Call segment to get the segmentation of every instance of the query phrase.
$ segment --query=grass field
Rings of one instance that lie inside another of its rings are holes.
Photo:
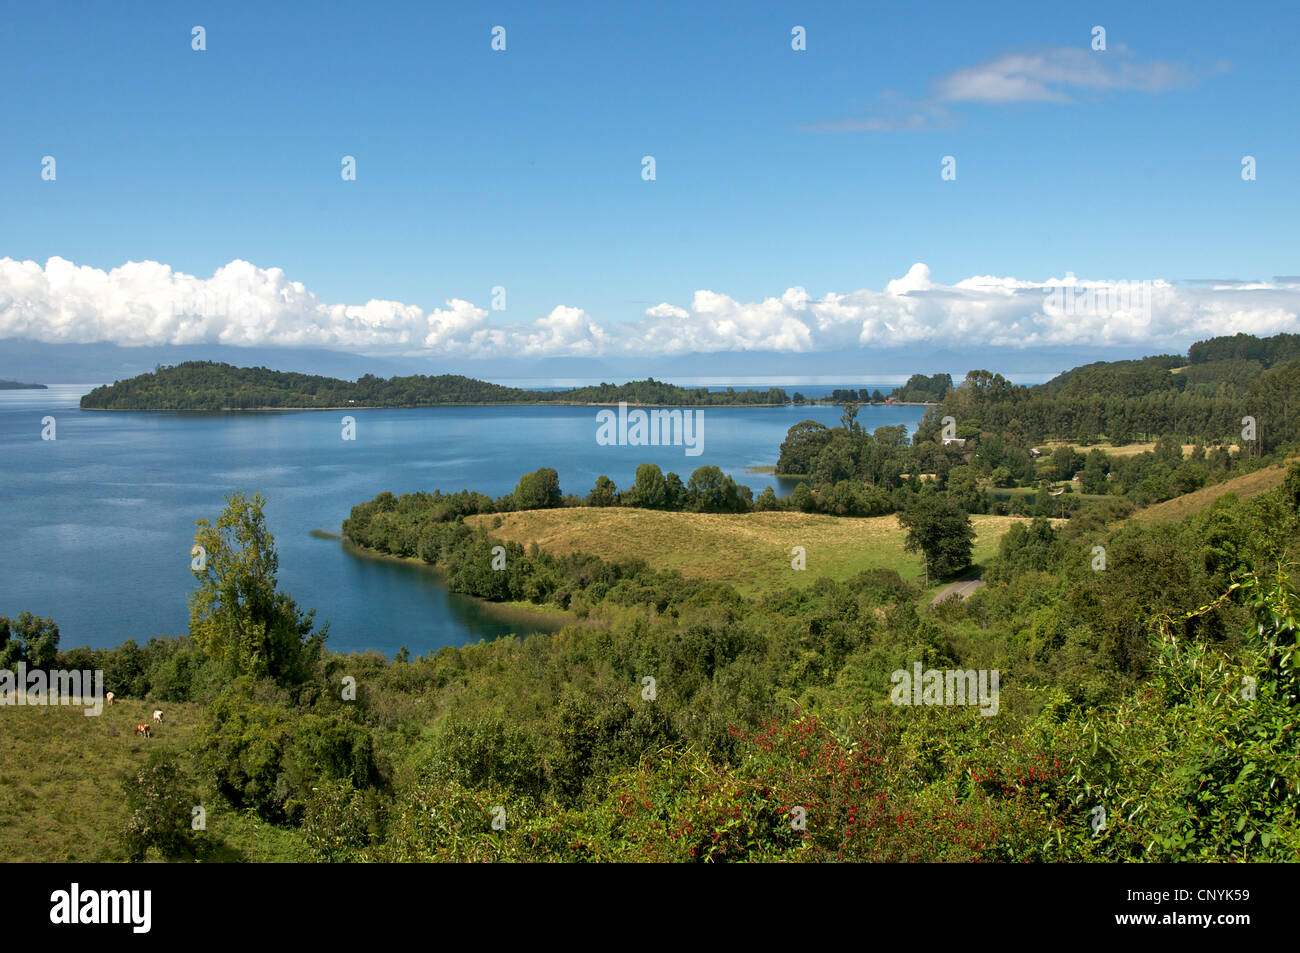
[[[1269,491],[1281,485],[1286,474],[1287,464],[1267,467],[1146,508],[1135,513],[1130,517],[1130,521],[1145,523],[1177,522],[1192,514],[1209,508],[1217,498],[1231,492],[1244,499]]]
[[[2,862],[98,862],[126,860],[117,837],[127,819],[121,780],[144,762],[153,748],[183,749],[192,737],[201,715],[198,705],[125,700],[105,708],[100,716],[87,717],[79,707],[0,707],[0,854]],[[294,835],[204,802],[207,819],[207,859],[219,861],[258,860],[293,860],[297,855]],[[135,724],[147,721],[156,706],[165,710],[164,722],[149,740],[134,734]]]
[[[1140,442],[1130,443],[1117,447],[1107,442],[1101,442],[1087,446],[1066,441],[1053,441],[1039,446],[1045,455],[1049,455],[1052,450],[1062,446],[1070,446],[1077,452],[1085,456],[1093,449],[1098,449],[1110,456],[1121,458],[1131,457],[1155,450],[1156,442]],[[1182,453],[1185,459],[1190,456],[1196,444],[1182,444]],[[1230,454],[1238,453],[1240,448],[1234,444],[1227,447]]]
[[[1077,452],[1086,456],[1092,449],[1098,449],[1110,456],[1121,458],[1135,456],[1155,450],[1156,442],[1135,442],[1116,447],[1107,442],[1101,442],[1087,446],[1066,441],[1053,441],[1040,446],[1046,457],[1052,450],[1062,446],[1070,446]],[[1194,448],[1195,444],[1184,444],[1181,449],[1185,458],[1189,456]]]
[[[705,514],[658,511],[622,507],[594,508],[581,507],[500,514],[500,525],[493,529],[497,515],[469,517],[466,524],[483,526],[494,536],[556,553],[587,552],[605,559],[642,558],[655,569],[675,569],[690,577],[729,582],[747,596],[761,595],[797,582],[809,582],[825,575],[841,581],[873,567],[895,569],[908,581],[922,577],[920,556],[904,551],[905,532],[895,515],[869,518],[849,518],[789,512],[766,512],[743,514]],[[998,541],[1013,523],[1029,521],[1018,517],[977,515],[972,518],[977,533],[975,560],[981,562],[995,553]],[[792,571],[792,547],[805,547],[807,572]]]

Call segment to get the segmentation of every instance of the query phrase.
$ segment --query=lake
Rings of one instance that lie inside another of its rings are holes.
[[[622,489],[633,482],[636,465],[649,460],[686,478],[698,466],[716,465],[758,494],[769,484],[785,496],[794,486],[748,468],[774,465],[788,427],[805,419],[837,425],[842,409],[833,405],[768,408],[703,408],[703,453],[687,457],[682,447],[599,446],[595,408],[550,406],[462,407],[347,411],[356,420],[356,440],[342,440],[341,412],[175,413],[80,411],[78,400],[95,385],[53,385],[47,390],[0,391],[0,616],[30,611],[58,622],[62,646],[108,647],[188,631],[187,597],[195,585],[189,567],[196,518],[216,519],[229,492],[259,492],[269,501],[265,513],[279,553],[279,587],[330,624],[328,647],[343,652],[373,649],[389,655],[406,645],[414,655],[515,632],[553,631],[554,621],[513,613],[448,591],[436,574],[423,566],[365,556],[315,531],[337,534],[352,506],[384,492],[477,490],[495,497],[513,490],[521,474],[546,466],[557,469],[564,492],[586,495],[599,475],[606,474]],[[923,407],[863,407],[858,418],[866,429],[903,423],[911,433],[924,413]],[[42,440],[42,417],[55,417],[56,440]],[[823,387],[796,388],[811,396]]]

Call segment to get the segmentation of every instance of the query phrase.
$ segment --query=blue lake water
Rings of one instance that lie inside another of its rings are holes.
[[[379,650],[388,656],[404,645],[414,654],[516,632],[544,631],[551,627],[449,592],[434,573],[420,566],[359,556],[336,540],[314,537],[314,529],[337,534],[351,507],[380,493],[471,489],[495,496],[512,491],[521,474],[545,466],[557,469],[564,492],[585,495],[602,473],[622,488],[632,484],[636,465],[649,460],[686,478],[697,466],[716,465],[759,494],[770,483],[783,496],[793,487],[747,468],[774,465],[788,427],[808,418],[833,426],[842,414],[839,407],[704,408],[703,454],[687,457],[682,447],[599,446],[595,408],[538,406],[355,410],[356,440],[341,439],[341,412],[163,413],[80,411],[78,399],[95,385],[56,385],[47,390],[0,391],[0,616],[29,611],[59,623],[62,646],[104,647],[187,631],[190,557],[196,518],[215,519],[231,491],[260,492],[268,501],[266,513],[280,555],[279,586],[330,624],[329,647],[337,651]],[[915,429],[924,407],[866,407],[858,415],[865,428],[899,424]],[[55,417],[56,440],[42,440],[42,417]]]

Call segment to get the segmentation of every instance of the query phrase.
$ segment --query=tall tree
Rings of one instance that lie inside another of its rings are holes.
[[[606,475],[599,475],[594,485],[586,500],[588,506],[602,507],[618,505],[618,492],[616,484]]]
[[[905,549],[912,552],[920,551],[924,557],[927,586],[931,576],[941,578],[958,573],[971,565],[973,550],[974,530],[968,514],[945,495],[927,492],[919,495],[899,516],[899,520],[907,530]]]
[[[655,508],[663,506],[666,501],[667,490],[665,478],[659,466],[653,463],[646,462],[639,465],[635,472],[634,498],[636,505],[644,507]]]
[[[841,417],[841,426],[846,432],[853,433],[857,433],[861,431],[861,425],[857,423],[857,418],[859,413],[860,407],[856,402],[851,403],[846,403]]]
[[[550,468],[542,468],[531,473],[526,474],[521,477],[514,493],[515,505],[522,510],[558,507],[562,501],[562,494],[556,469]]]
[[[40,618],[27,611],[21,613],[16,620],[0,616],[0,669],[12,669],[21,661],[33,668],[47,668],[54,662],[60,638],[58,626],[51,618]]]
[[[233,673],[272,678],[284,684],[304,681],[308,665],[318,656],[327,631],[313,632],[314,609],[303,615],[288,594],[275,590],[278,558],[264,515],[265,500],[258,493],[250,500],[243,492],[227,496],[227,504],[214,525],[204,518],[196,521],[195,545],[203,549],[191,567],[200,585],[189,597],[190,633],[205,654],[228,665]]]

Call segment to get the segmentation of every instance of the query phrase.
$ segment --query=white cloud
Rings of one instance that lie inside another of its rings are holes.
[[[1005,55],[970,68],[960,69],[940,79],[935,85],[936,96],[940,101],[998,103],[1045,101],[1050,102],[1069,102],[1075,90],[1129,90],[1160,92],[1191,82],[1192,72],[1183,65],[1160,61],[1137,62],[1121,48],[1101,52],[1077,48],[1059,48],[1036,53],[1018,53]]]
[[[930,290],[933,286],[930,280],[930,270],[927,265],[918,262],[914,264],[903,278],[889,281],[886,286],[886,293],[893,295],[902,295],[915,291]]]
[[[456,341],[466,337],[473,339],[474,334],[485,328],[488,318],[488,312],[466,301],[459,299],[448,300],[446,310],[436,309],[428,314],[426,319],[427,331],[423,341],[424,348],[432,349],[453,346]]]
[[[531,324],[513,329],[509,332],[509,337],[513,338],[515,350],[526,356],[546,356],[557,354],[592,356],[602,353],[608,341],[605,331],[588,316],[582,309],[558,305],[546,316],[538,319]]]
[[[1300,329],[1300,277],[1246,282],[1157,280],[1133,284],[1066,277],[1032,281],[1003,276],[973,276],[949,285],[935,283],[929,266],[918,262],[880,290],[864,289],[813,297],[801,286],[759,301],[745,302],[711,290],[697,290],[687,306],[664,301],[635,321],[602,323],[580,308],[561,304],[532,322],[493,324],[488,310],[457,298],[432,311],[394,301],[373,300],[360,305],[327,304],[279,270],[235,260],[204,280],[155,262],[132,262],[106,272],[52,257],[46,264],[0,258],[0,337],[55,342],[111,342],[124,345],[215,344],[336,348],[373,353],[430,353],[479,357],[534,356],[662,355],[722,351],[808,352],[927,343],[937,346],[1135,345],[1182,350],[1192,340],[1241,331],[1263,335]]]
[[[950,124],[953,104],[1072,103],[1081,95],[1125,91],[1160,93],[1194,82],[1199,76],[1225,72],[1229,68],[1226,61],[1195,69],[1184,64],[1156,60],[1141,62],[1126,47],[1116,45],[1106,51],[1094,51],[1089,48],[1067,47],[1004,54],[971,67],[960,68],[934,80],[927,95],[909,99],[890,89],[879,94],[876,115],[829,120],[808,124],[807,129],[826,132],[873,132],[918,131]]]

